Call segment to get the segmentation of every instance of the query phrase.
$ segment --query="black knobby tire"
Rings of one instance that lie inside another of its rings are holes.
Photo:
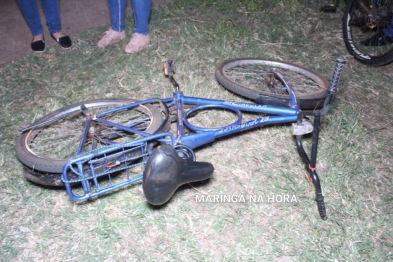
[[[241,96],[251,99],[260,104],[280,106],[290,106],[289,96],[282,87],[284,86],[281,82],[271,71],[273,69],[281,73],[293,87],[296,94],[298,104],[302,110],[311,110],[322,107],[327,94],[328,84],[327,80],[319,74],[301,66],[285,62],[258,58],[239,58],[223,62],[216,67],[215,76],[219,83],[227,89]],[[283,85],[278,89],[272,90],[271,85],[272,82],[276,85]]]
[[[133,99],[99,99],[81,102],[68,106],[62,108],[42,117],[33,124],[34,125],[44,122],[50,119],[56,119],[55,121],[28,131],[22,133],[16,140],[16,153],[19,159],[23,164],[38,174],[40,178],[45,180],[43,173],[48,173],[52,176],[56,174],[60,177],[64,167],[69,159],[76,156],[86,117],[82,112],[81,106],[83,105],[93,113],[98,110],[108,109],[135,102]],[[159,108],[153,105],[142,105],[129,110],[125,110],[108,115],[105,119],[126,124],[138,122],[137,128],[151,134],[160,131],[167,131],[168,128],[164,117]],[[104,126],[95,126],[94,136],[96,142],[98,137],[102,142],[102,146],[106,145],[104,140],[109,138],[118,142],[128,142],[140,137],[134,134],[126,134],[118,130],[111,129]],[[91,146],[86,142],[86,151],[91,150]],[[40,184],[51,183],[48,181],[44,181]],[[38,184],[39,181],[32,181]],[[143,121],[136,121],[142,119],[143,116]]]
[[[391,63],[393,60],[393,43],[391,42],[381,46],[368,46],[367,44],[369,39],[373,36],[378,34],[383,36],[382,30],[391,23],[393,16],[392,8],[393,0],[382,0],[380,5],[375,6],[374,10],[370,9],[373,0],[349,0],[343,18],[343,26],[342,24],[344,43],[349,53],[357,60],[366,65],[373,66],[382,66]]]

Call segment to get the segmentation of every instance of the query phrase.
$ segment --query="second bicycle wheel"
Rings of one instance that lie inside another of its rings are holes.
[[[366,65],[373,66],[383,66],[393,61],[393,37],[387,35],[387,33],[392,34],[393,32],[393,23],[392,0],[386,0],[378,1],[372,0],[349,0],[343,19],[343,36],[346,47],[350,54],[357,60]]]
[[[284,85],[270,70],[274,69],[281,73],[293,87],[296,94],[298,104],[302,110],[310,110],[322,107],[327,94],[328,84],[327,80],[319,74],[301,66],[285,62],[255,58],[239,58],[226,61],[218,65],[215,72],[215,76],[219,83],[229,90],[239,95],[253,100],[257,103],[261,104],[281,106],[289,106],[289,96]]]
[[[55,173],[62,174],[64,166],[71,157],[75,157],[77,153],[85,123],[86,115],[82,112],[87,109],[89,114],[94,115],[95,113],[118,107],[127,104],[135,102],[135,100],[129,99],[96,99],[82,102],[61,108],[37,120],[33,125],[41,123],[46,123],[28,131],[24,132],[17,138],[16,145],[16,153],[20,161],[25,165],[40,174],[46,172],[51,174]],[[159,108],[153,105],[142,105],[137,107],[108,114],[101,118],[135,128],[150,134],[160,131],[167,131],[168,127],[165,123],[168,123]],[[111,142],[127,142],[136,139],[138,135],[122,131],[110,126],[102,125],[98,123],[94,123],[89,129],[87,140],[83,146],[84,151],[88,151],[95,147],[95,148],[107,145]]]

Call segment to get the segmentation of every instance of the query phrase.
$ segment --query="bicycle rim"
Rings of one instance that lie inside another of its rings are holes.
[[[129,99],[102,99],[82,102],[62,108],[43,117],[34,123],[40,123],[53,118],[60,117],[59,119],[46,125],[21,134],[17,139],[16,152],[18,157],[23,164],[30,168],[39,172],[62,173],[64,166],[71,157],[75,157],[77,153],[85,123],[86,115],[82,112],[81,105],[89,109],[89,114],[93,114],[112,108],[113,108],[136,101]],[[152,105],[144,105],[136,108],[125,110],[107,115],[101,118],[132,127],[148,133],[153,133],[163,129],[164,117],[158,108]],[[90,127],[86,142],[83,146],[83,151],[88,151],[95,147],[99,148],[108,144],[108,140],[118,143],[126,142],[134,140],[140,136],[122,131],[112,127],[95,123]]]
[[[285,62],[272,60],[268,60],[257,58],[240,58],[223,62],[216,68],[216,78],[225,88],[239,95],[253,100],[261,104],[266,104],[280,106],[289,106],[289,96],[285,87],[281,80],[270,71],[274,69],[282,74],[285,78],[294,88],[299,106],[303,109],[312,109],[323,106],[323,102],[327,94],[328,82],[321,75],[301,66]]]
[[[378,1],[380,4],[372,6],[373,0],[352,0],[348,2],[347,9],[344,15],[343,22],[343,35],[345,44],[347,49],[352,56],[359,61],[364,64],[372,66],[380,66],[385,65],[393,61],[393,42],[389,40],[383,32],[383,29],[389,26],[393,18],[391,1]],[[383,38],[386,43],[382,45],[371,45],[371,38],[377,36],[382,39]]]

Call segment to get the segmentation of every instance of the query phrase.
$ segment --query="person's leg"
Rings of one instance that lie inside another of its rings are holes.
[[[72,46],[72,42],[69,36],[66,35],[62,33],[60,14],[59,5],[58,0],[41,0],[42,6],[45,14],[46,20],[47,25],[49,29],[51,37],[57,42],[64,48],[68,48]]]
[[[18,0],[21,10],[28,25],[33,36],[32,42],[31,43],[31,47],[33,51],[37,52],[41,52],[45,50],[45,46],[43,32],[43,28],[41,23],[40,16],[37,3],[37,0]]]
[[[147,35],[148,33],[149,26],[148,25],[150,15],[151,5],[151,0],[132,0],[134,14],[135,24],[135,28],[134,32],[140,34]]]
[[[148,24],[150,15],[151,5],[151,0],[132,0],[134,13],[135,25],[134,33],[125,49],[126,53],[133,53],[137,52],[141,50],[149,45],[150,39],[148,33],[149,28]]]
[[[104,47],[118,42],[125,38],[125,30],[124,32],[125,23],[126,0],[108,0],[111,22],[111,28],[105,32],[103,38],[98,42],[97,46],[102,48]]]
[[[126,4],[126,0],[109,0],[109,6],[111,21],[111,25],[113,30],[117,32],[121,32],[124,30],[125,26],[125,18]]]
[[[29,27],[33,37],[40,37],[40,40],[42,40],[43,30],[42,24],[41,23],[40,16],[37,3],[37,0],[18,0],[21,10]],[[34,43],[34,38],[33,41]]]
[[[61,29],[61,24],[59,7],[58,0],[41,0],[43,9],[46,17],[46,22],[48,26],[50,33],[53,34],[60,33],[62,28]]]

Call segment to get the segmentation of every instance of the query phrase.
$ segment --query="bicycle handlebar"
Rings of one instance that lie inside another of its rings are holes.
[[[318,194],[316,198],[317,205],[319,214],[320,214],[321,219],[325,221],[326,219],[327,221],[326,206],[325,208],[324,197],[323,198],[322,194]]]
[[[338,58],[336,61],[335,67],[333,73],[330,84],[328,90],[329,92],[333,92],[333,93],[337,92],[338,88],[337,90],[338,83],[342,74],[344,65],[345,65],[346,61],[346,60],[342,58]]]
[[[326,115],[330,107],[334,97],[334,95],[338,90],[337,86],[342,74],[344,66],[346,62],[346,60],[342,58],[338,58],[335,65],[331,79],[328,89],[328,94],[325,100],[323,108],[319,111],[319,115]]]

